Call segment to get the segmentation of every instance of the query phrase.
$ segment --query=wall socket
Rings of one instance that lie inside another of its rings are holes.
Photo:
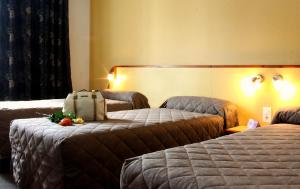
[[[272,115],[271,114],[272,112],[271,107],[263,107],[263,114],[262,112],[263,116],[263,122],[267,123],[271,123]]]

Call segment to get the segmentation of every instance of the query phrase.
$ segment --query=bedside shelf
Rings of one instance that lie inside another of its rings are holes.
[[[242,126],[238,126],[230,128],[225,130],[225,134],[231,134],[244,131],[247,130],[247,126],[243,125]]]

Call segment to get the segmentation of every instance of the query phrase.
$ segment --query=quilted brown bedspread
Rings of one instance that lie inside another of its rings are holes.
[[[15,119],[33,118],[38,117],[44,117],[43,113],[44,114],[51,114],[54,112],[62,110],[64,99],[52,99],[48,100],[44,100],[24,101],[4,101],[0,102],[0,159],[6,158],[10,157],[10,146],[8,134],[9,134],[9,130],[10,122]],[[107,106],[107,110],[110,111],[129,110],[133,108],[132,104],[126,101],[122,101],[116,100],[106,99]]]
[[[122,165],[125,159],[156,151],[201,141],[217,137],[223,134],[224,119],[220,116],[196,113],[178,110],[160,108],[162,109],[147,109],[113,112],[108,113],[109,120],[102,122],[88,123],[83,126],[62,127],[49,121],[45,118],[26,119],[13,121],[11,125],[10,136],[12,151],[12,162],[14,179],[20,188],[54,189],[69,188],[95,188],[99,189],[104,188],[119,188],[119,177]]]
[[[124,189],[185,189],[183,188],[195,189],[293,189],[300,188],[300,125],[279,124],[260,128],[203,142],[165,150],[152,153],[126,160],[121,173],[121,188]]]

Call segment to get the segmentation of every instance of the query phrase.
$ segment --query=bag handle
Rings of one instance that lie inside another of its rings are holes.
[[[97,98],[96,91],[94,90],[92,90],[92,97],[94,105],[94,118],[95,122],[97,119],[96,115],[97,115],[96,99]]]
[[[84,89],[82,89],[77,92],[88,92],[88,90]]]
[[[74,110],[74,114],[77,115],[77,106],[76,102],[78,98],[77,93],[76,91],[73,91],[73,104]]]
[[[89,92],[89,91],[85,89],[82,89],[77,92]],[[92,90],[91,92],[95,91],[93,92],[99,92],[99,90]]]

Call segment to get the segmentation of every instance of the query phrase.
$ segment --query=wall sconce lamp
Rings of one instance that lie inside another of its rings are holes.
[[[241,83],[241,88],[245,95],[249,97],[254,95],[257,90],[261,87],[261,84],[264,80],[264,76],[261,74],[257,74],[257,75],[249,77],[243,79]]]
[[[275,88],[277,88],[275,89],[279,91],[284,87],[283,76],[280,74],[275,74],[272,78],[273,83]]]
[[[109,73],[107,76],[107,80],[109,81],[113,81],[115,78],[115,74],[113,73]]]
[[[116,74],[113,72],[112,72],[108,74],[107,77],[108,82],[107,87],[107,89],[110,89],[111,87],[111,83],[113,83],[114,82],[116,78]]]
[[[259,84],[263,82],[264,80],[264,76],[260,74],[255,75],[257,76],[252,77],[251,81],[256,84]]]
[[[107,76],[108,83],[107,88],[110,89],[112,87],[119,87],[121,85],[122,81],[126,79],[127,78],[123,75],[117,74],[117,73],[116,69],[112,70]]]
[[[275,82],[281,80],[283,80],[283,76],[281,74],[277,74],[272,77],[274,83]]]

